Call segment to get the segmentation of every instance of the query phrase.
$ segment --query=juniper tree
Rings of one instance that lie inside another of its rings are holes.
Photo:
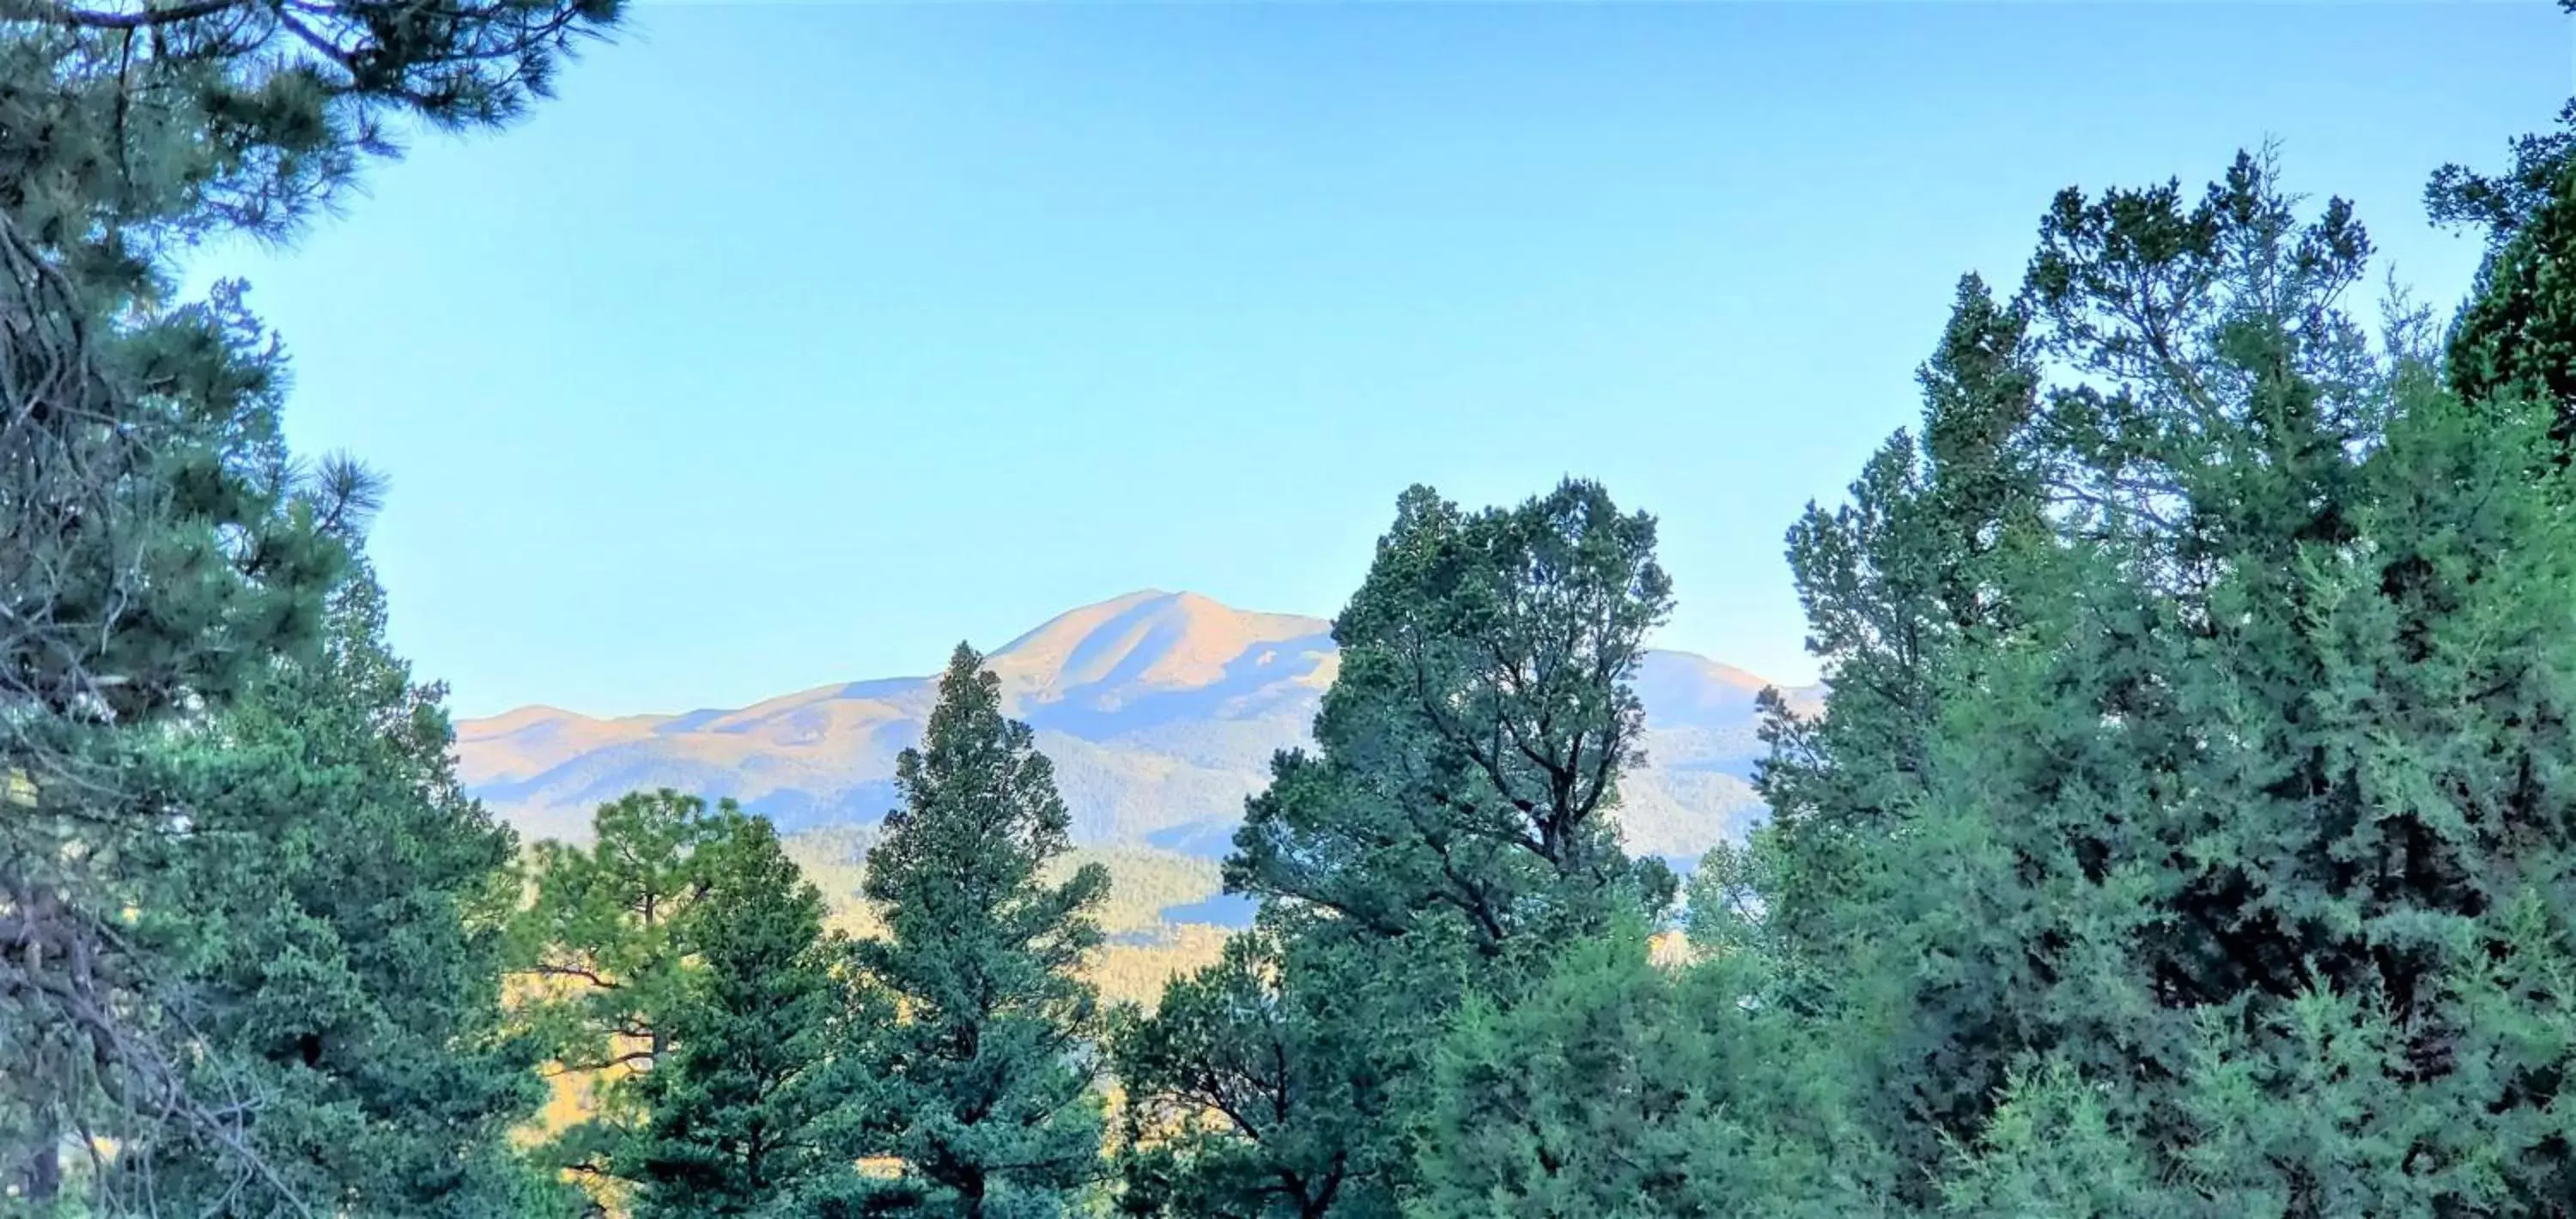
[[[2493,178],[2454,164],[2436,173],[2426,192],[2427,209],[2438,223],[2483,228],[2489,245],[2470,296],[2455,318],[2446,349],[2450,388],[2469,401],[2511,392],[2555,403],[2561,416],[2554,433],[2563,442],[2576,436],[2576,300],[2553,273],[2576,253],[2576,158],[2576,101],[2560,112],[2559,130],[2515,140],[2511,166]]]
[[[1653,559],[1653,520],[1620,511],[1597,485],[1571,481],[1516,508],[1467,514],[1424,487],[1407,491],[1364,583],[1333,627],[1342,665],[1315,724],[1316,750],[1282,752],[1266,790],[1252,798],[1225,872],[1229,888],[1259,896],[1277,937],[1265,956],[1230,960],[1174,990],[1179,1002],[1133,1029],[1121,1044],[1150,1108],[1187,1109],[1223,1092],[1275,1097],[1273,1112],[1203,1121],[1136,1162],[1135,1176],[1179,1178],[1154,1187],[1178,1197],[1230,1199],[1251,1214],[1395,1214],[1411,1191],[1418,1133],[1432,1106],[1430,1052],[1462,1001],[1480,991],[1507,1002],[1533,982],[1561,946],[1607,930],[1623,912],[1660,911],[1673,892],[1670,872],[1626,857],[1610,819],[1621,769],[1636,762],[1643,712],[1627,683],[1650,631],[1669,611],[1670,584]],[[1266,1045],[1310,1058],[1265,1064],[1251,1054]],[[1216,994],[1269,995],[1261,1004],[1204,1002]]]
[[[1943,338],[1919,374],[1925,425],[1884,445],[1835,511],[1812,507],[1790,533],[1789,559],[1832,694],[1821,715],[1801,716],[1767,690],[1765,734],[1774,748],[1757,776],[1775,815],[1749,847],[1720,847],[1702,862],[1689,910],[1693,937],[1708,960],[1674,974],[1654,966],[1635,931],[1583,940],[1518,1007],[1480,998],[1444,1046],[1415,1214],[1586,1215],[1642,1206],[1651,1214],[1867,1214],[1888,1206],[1880,1138],[1907,1127],[1856,1120],[1886,1102],[1862,1068],[1866,1041],[1838,1028],[1853,962],[1883,949],[1886,911],[1867,901],[1885,837],[1909,815],[1929,778],[1931,729],[1948,686],[1972,670],[1976,650],[2014,620],[2002,572],[2015,550],[2044,535],[2037,359],[2023,306],[2001,302],[1973,275],[1961,281]]]
[[[2041,461],[2032,432],[2039,384],[2024,308],[1997,301],[1981,278],[1970,275],[1958,287],[1948,323],[1932,357],[1917,372],[1923,402],[1920,434],[1898,432],[1871,458],[1843,504],[1829,512],[1812,504],[1788,533],[1787,559],[1808,623],[1807,643],[1832,694],[1819,715],[1801,717],[1773,692],[1763,693],[1764,736],[1771,749],[1755,776],[1772,818],[1759,837],[1766,864],[1794,875],[1772,878],[1767,925],[1779,950],[1831,962],[1850,952],[1838,887],[1854,856],[1904,813],[1927,779],[1926,739],[1945,686],[1974,655],[1972,645],[2005,626],[2012,610],[1993,573],[2006,552],[2039,529]]]
[[[1101,937],[1093,913],[1107,892],[1106,870],[1087,864],[1060,885],[1045,883],[1045,867],[1069,849],[1069,816],[1027,725],[1005,717],[999,684],[972,649],[961,644],[950,659],[920,745],[899,754],[896,781],[904,803],[887,817],[883,839],[870,851],[864,893],[882,909],[886,935],[857,945],[862,970],[901,1012],[867,1047],[867,1072],[878,1080],[874,1151],[900,1161],[904,1172],[865,1201],[876,1212],[977,1219],[1059,1215],[1097,1175],[1103,1122],[1087,1064],[1097,1023],[1097,996],[1075,971]]]
[[[2562,606],[2576,563],[2563,517],[2569,488],[2555,461],[2554,404],[2524,400],[2462,404],[2424,377],[2405,385],[2347,504],[2356,544],[2303,560],[2296,576],[2304,619],[2257,650],[2239,633],[2267,625],[2220,580],[2235,637],[2183,634],[2172,716],[2204,722],[2171,780],[2131,780],[2123,805],[2133,842],[2108,848],[2100,882],[2062,856],[1998,886],[2004,844],[2028,860],[2042,826],[1998,836],[1971,877],[1982,892],[1969,917],[1999,909],[2046,947],[2015,980],[2011,1020],[2039,1035],[2003,1081],[2005,1101],[1952,1190],[1953,1205],[1975,1214],[2014,1196],[2054,1197],[2124,1214],[2361,1214],[2544,1213],[2568,1196],[2558,1095],[2569,1045],[2567,848],[2556,822],[2568,770],[2565,726],[2576,648]],[[2030,729],[2030,712],[2050,707],[2016,677],[2020,714],[1980,709],[1982,739]],[[2123,966],[2033,976],[2056,961],[2116,954]],[[2305,654],[2314,675],[2289,688],[2276,665]],[[2086,1132],[2077,1146],[2044,1132],[2062,1125]],[[2160,870],[2136,858],[2164,842]]]
[[[2263,159],[2244,157],[2196,204],[2172,186],[2061,196],[2046,216],[2025,291],[2049,380],[2035,424],[2050,503],[2048,544],[2015,547],[1990,570],[2011,614],[1939,688],[1920,791],[1859,850],[1837,893],[1877,937],[1833,976],[1844,1031],[1895,1104],[1871,1115],[1900,1164],[1891,1185],[1965,1213],[2422,1215],[2544,1209],[2568,1194],[2555,1109],[2566,1037],[2563,807],[2575,627],[2562,608],[2571,576],[2566,484],[2547,438],[2556,404],[2513,393],[2465,403],[2445,386],[2421,326],[2400,324],[2376,347],[2344,311],[2370,245],[2340,201],[2302,217]],[[1895,760],[1859,750],[1833,764],[1889,767]]]
[[[1390,975],[1381,968],[1383,957],[1347,937],[1311,934],[1305,916],[1274,903],[1258,914],[1254,928],[1230,939],[1218,963],[1170,982],[1152,1013],[1125,1022],[1113,1042],[1114,1070],[1128,1100],[1119,1159],[1122,1214],[1213,1219],[1297,1219],[1392,1213],[1390,1184],[1408,1175],[1410,1147],[1380,1136],[1401,1121],[1402,1106],[1421,1103],[1410,1079],[1421,1042],[1439,1033],[1420,997],[1430,979]],[[1464,990],[1464,977],[1452,977],[1446,989]]]
[[[1424,918],[1455,919],[1481,955],[1502,956],[1525,931],[1568,934],[1606,918],[1622,894],[1659,904],[1671,896],[1670,876],[1626,858],[1609,817],[1621,768],[1636,760],[1644,713],[1627,680],[1644,651],[1645,635],[1670,612],[1670,582],[1654,560],[1652,518],[1621,513],[1597,484],[1570,482],[1517,508],[1469,515],[1420,486],[1405,493],[1363,585],[1333,625],[1341,666],[1314,725],[1317,751],[1289,750],[1275,759],[1269,789],[1252,799],[1225,872],[1232,888],[1323,910],[1368,935],[1399,937]]]
[[[1421,1185],[1405,1214],[1415,1219],[1733,1216],[1751,1214],[1839,1219],[1877,1211],[1853,1152],[1866,1149],[1841,1127],[1851,1099],[1836,1091],[1839,1074],[1813,1070],[1822,1052],[1787,1013],[1763,1007],[1767,961],[1749,954],[1724,954],[1687,966],[1652,959],[1647,924],[1631,915],[1606,932],[1569,944],[1530,993],[1508,1008],[1480,996],[1471,998],[1441,1045],[1421,1158]]]

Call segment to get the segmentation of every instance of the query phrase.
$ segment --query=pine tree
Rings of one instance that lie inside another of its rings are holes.
[[[537,1159],[580,1180],[594,1196],[640,1216],[804,1214],[849,1190],[870,1091],[859,1074],[859,1044],[884,1014],[850,976],[848,942],[825,931],[823,899],[786,854],[769,822],[722,800],[712,810],[699,798],[664,790],[630,794],[597,810],[590,847],[543,842],[536,853],[533,898],[516,922],[520,1000],[513,1013],[519,1037],[544,1052],[548,1075],[575,1083],[587,1108],[582,1120],[552,1135]]]
[[[8,814],[0,817],[0,939],[15,947],[0,957],[0,1146],[23,1193],[48,1200],[61,1192],[65,1140],[78,1129],[179,1126],[217,1147],[240,1175],[258,1176],[239,1106],[189,1093],[190,1021],[207,1018],[180,985],[188,963],[145,954],[117,928],[122,911],[160,888],[162,879],[141,866],[176,827],[153,782],[169,734],[202,731],[270,675],[271,662],[317,663],[326,594],[344,575],[351,532],[330,521],[350,504],[278,475],[285,453],[275,439],[278,361],[232,291],[120,330],[62,275],[31,269],[46,255],[30,250],[12,288],[6,200],[0,202],[0,382],[54,389],[0,405],[0,571],[0,778],[8,789]],[[166,386],[167,396],[129,401],[125,377]]]
[[[60,1144],[71,1129],[176,1124],[223,1153],[246,1178],[263,1175],[237,1105],[184,1087],[198,1049],[190,1023],[211,1019],[179,985],[185,962],[140,956],[117,928],[124,908],[162,880],[136,870],[173,816],[140,782],[166,728],[201,731],[266,677],[274,657],[310,662],[323,637],[324,599],[344,575],[347,538],[373,493],[354,464],[297,462],[279,439],[284,360],[228,283],[196,303],[172,300],[179,250],[223,232],[285,238],[344,195],[366,158],[392,150],[388,125],[415,118],[449,128],[499,125],[540,94],[570,40],[613,23],[616,0],[516,0],[425,8],[408,0],[353,0],[288,9],[245,0],[106,6],[23,0],[0,29],[0,456],[0,704],[0,777],[11,796],[0,822],[0,936],[17,949],[0,958],[0,1148],[25,1194],[49,1205],[61,1186]]]
[[[523,1036],[545,1053],[549,1077],[564,1078],[587,1092],[586,1119],[552,1137],[542,1159],[597,1184],[632,1180],[631,1143],[649,1117],[637,1079],[660,1065],[671,1049],[674,1021],[689,1001],[693,914],[713,889],[715,860],[747,820],[729,800],[710,810],[702,799],[667,790],[629,794],[596,810],[590,847],[553,842],[537,843],[532,866],[533,900],[514,926],[520,999],[513,1016]]]
[[[1098,999],[1074,971],[1101,936],[1091,913],[1106,894],[1107,874],[1088,864],[1059,886],[1044,883],[1043,869],[1068,849],[1068,814],[1027,725],[1005,718],[999,685],[973,650],[961,644],[947,667],[920,746],[899,754],[896,780],[904,803],[888,816],[883,839],[869,853],[864,893],[882,908],[888,935],[857,946],[865,975],[892,996],[902,1015],[870,1049],[870,1073],[879,1080],[884,1153],[904,1164],[902,1178],[881,1186],[869,1204],[880,1212],[1000,1219],[1060,1215],[1097,1174],[1103,1123],[1087,1065]]]
[[[839,970],[849,956],[846,942],[823,931],[824,900],[786,855],[765,818],[733,822],[728,838],[704,848],[706,888],[682,921],[692,961],[675,1011],[652,1017],[670,1047],[638,1080],[635,1098],[643,1113],[639,1137],[616,1157],[622,1173],[638,1183],[635,1212],[640,1217],[811,1214],[813,1199],[842,1187],[854,1161],[852,1098],[866,1093],[850,1055],[866,1016]]]
[[[451,735],[438,688],[417,686],[385,645],[383,594],[362,574],[333,595],[326,645],[315,662],[280,665],[221,718],[175,739],[161,769],[168,799],[192,818],[186,836],[148,844],[154,887],[142,904],[134,939],[177,966],[199,1012],[199,1083],[260,1100],[247,1128],[268,1172],[247,1182],[195,1129],[140,1130],[115,1162],[115,1175],[163,1208],[207,1215],[270,1215],[291,1203],[346,1216],[491,1216],[540,1214],[547,1194],[505,1143],[510,1129],[534,1115],[543,1090],[501,1029],[502,928],[516,896],[515,837],[460,792],[448,754]]]
[[[1231,939],[1218,963],[1170,982],[1152,1014],[1125,1021],[1113,1041],[1114,1070],[1128,1097],[1119,1163],[1123,1213],[1184,1219],[1304,1219],[1387,1212],[1386,1184],[1408,1172],[1409,1147],[1376,1136],[1394,1123],[1419,1038],[1437,1036],[1417,998],[1423,979],[1390,977],[1376,967],[1381,958],[1344,937],[1310,935],[1302,916],[1274,904],[1261,912],[1253,928]]]

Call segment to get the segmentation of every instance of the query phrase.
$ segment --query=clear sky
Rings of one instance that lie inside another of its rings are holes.
[[[1660,641],[1793,681],[1811,676],[1779,538],[1804,501],[1837,496],[1868,451],[1917,412],[1913,381],[1963,271],[2016,285],[2042,206],[2058,187],[2208,181],[2238,147],[2276,138],[2294,187],[2353,198],[2398,275],[2447,308],[2469,281],[2477,243],[2427,228],[2419,198],[2427,172],[2448,159],[2490,165],[2569,95],[2576,21],[2535,0],[2432,5],[1758,4],[917,4],[652,6],[563,75],[559,98],[499,137],[429,138],[290,252],[210,251],[201,268],[243,274],[297,359],[289,433],[303,450],[349,449],[391,478],[371,549],[393,596],[395,640],[468,716],[538,701],[603,714],[738,704],[839,679],[932,672],[959,637],[989,648],[1058,611],[1141,587],[1195,590],[1244,608],[1331,614],[1356,584],[1399,490],[1419,480],[1471,504],[1516,500],[1576,473],[1657,514],[1682,607]]]

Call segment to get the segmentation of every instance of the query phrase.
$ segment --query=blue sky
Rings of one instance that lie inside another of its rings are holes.
[[[198,271],[242,274],[297,359],[289,432],[300,448],[351,450],[392,481],[371,548],[393,596],[395,642],[471,716],[537,701],[603,714],[735,704],[839,679],[933,671],[959,637],[990,648],[1057,611],[1141,587],[1188,588],[1246,608],[1331,614],[1356,584],[1398,491],[1419,480],[1471,504],[1515,500],[1579,473],[1657,515],[1682,606],[1661,641],[1794,681],[1811,676],[1779,538],[1803,502],[1836,496],[1868,452],[1918,409],[1912,382],[1963,271],[2017,284],[2040,208],[2058,187],[2207,181],[2238,147],[2277,138],[2293,186],[2353,198],[2398,275],[2447,308],[2469,281],[2477,243],[2426,227],[2421,184],[2445,160],[2496,164],[2510,135],[2542,126],[2569,92],[2576,23],[2538,2],[2430,5],[1756,4],[860,4],[644,6],[619,44],[592,49],[529,121],[497,137],[427,138],[290,251],[209,250]]]

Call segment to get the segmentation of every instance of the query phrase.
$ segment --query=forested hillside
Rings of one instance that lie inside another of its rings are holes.
[[[0,6],[0,1213],[55,1219],[125,1216],[1449,1219],[1730,1216],[2562,1216],[2576,1197],[2576,731],[2576,106],[2484,167],[2425,167],[2434,218],[2484,239],[2484,267],[2464,302],[2378,295],[2364,219],[2342,198],[2291,193],[2271,149],[2205,167],[2209,183],[2069,188],[2043,200],[2018,282],[1962,276],[1919,370],[1919,417],[1785,530],[1788,560],[1829,698],[1763,689],[1748,750],[1741,675],[1648,647],[1675,611],[1670,524],[1578,476],[1489,507],[1406,487],[1329,624],[1150,593],[1078,611],[989,654],[961,642],[932,679],[836,686],[739,711],[608,722],[537,710],[454,731],[441,689],[395,654],[367,542],[384,487],[361,463],[291,450],[287,362],[237,284],[182,293],[180,252],[216,235],[290,241],[346,205],[399,128],[491,134],[542,103],[564,55],[620,19],[615,0],[223,0],[99,9],[21,0]],[[1103,969],[1215,883],[1251,916],[1169,977]],[[1746,762],[1766,818],[1736,843],[1701,797]],[[579,831],[522,838],[499,801]]]

